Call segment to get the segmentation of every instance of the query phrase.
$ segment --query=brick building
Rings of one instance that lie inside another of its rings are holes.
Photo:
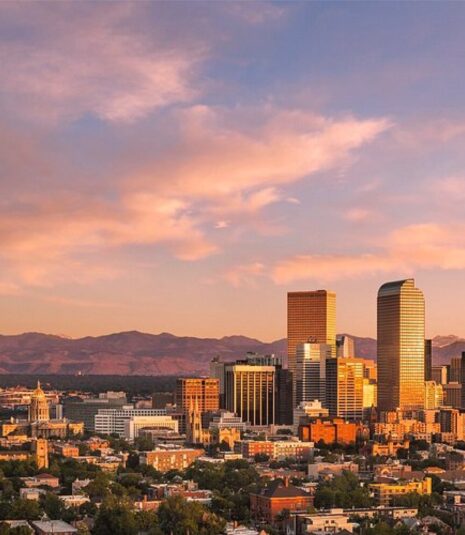
[[[278,515],[284,510],[305,512],[309,507],[313,505],[314,495],[302,489],[289,484],[287,478],[285,481],[277,480],[273,481],[270,485],[259,493],[250,495],[250,504],[252,516],[255,520],[271,524],[276,524]]]
[[[358,436],[363,429],[360,424],[349,422],[339,418],[325,421],[318,419],[313,422],[299,426],[299,438],[301,441],[318,443],[320,440],[327,444],[331,444],[335,443],[346,444],[355,443]]]
[[[204,454],[204,449],[198,449],[182,448],[180,449],[159,449],[141,453],[140,458],[140,464],[153,466],[157,470],[161,472],[166,472],[170,470],[183,470],[190,466],[197,458]]]

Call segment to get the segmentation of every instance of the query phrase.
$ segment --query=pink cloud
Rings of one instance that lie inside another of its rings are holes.
[[[102,259],[104,255],[128,246],[161,247],[183,261],[195,261],[218,252],[227,245],[222,232],[222,243],[216,243],[220,235],[208,233],[218,221],[227,221],[229,227],[239,222],[247,232],[283,233],[283,225],[261,220],[259,216],[271,203],[287,202],[286,186],[297,181],[307,179],[316,173],[343,165],[351,155],[390,126],[386,119],[359,120],[354,117],[334,119],[296,110],[260,109],[253,114],[250,110],[236,110],[235,114],[227,110],[194,107],[175,114],[181,133],[173,148],[177,158],[159,157],[140,168],[132,161],[126,174],[117,181],[101,176],[97,193],[92,198],[61,181],[64,175],[79,182],[76,170],[63,165],[52,155],[54,148],[41,143],[34,148],[33,139],[24,138],[23,153],[28,155],[27,169],[36,169],[36,160],[46,170],[49,160],[53,162],[51,182],[26,195],[21,187],[18,196],[12,195],[0,214],[0,237],[2,244],[0,255],[13,275],[7,282],[32,285],[50,285],[68,280],[79,283],[101,278],[118,277],[119,267]],[[8,183],[14,192],[16,164],[12,162]],[[89,268],[82,259],[92,257]],[[25,183],[31,182],[26,172]]]
[[[179,39],[177,44],[168,45],[161,28],[154,24],[150,31],[144,31],[140,20],[144,18],[147,5],[139,4],[118,3],[109,10],[103,6],[93,5],[91,10],[83,3],[63,3],[58,6],[13,6],[3,4],[0,8],[5,18],[11,17],[15,24],[20,23],[28,34],[28,38],[4,40],[0,49],[0,61],[3,67],[0,85],[6,102],[15,103],[19,113],[49,121],[63,118],[74,119],[89,112],[107,121],[131,121],[145,116],[155,109],[175,103],[189,102],[197,93],[194,80],[197,66],[205,54],[205,46],[194,42],[186,43]]]
[[[385,246],[371,253],[353,254],[307,254],[297,255],[277,261],[270,268],[269,273],[256,269],[256,263],[229,268],[224,278],[235,286],[243,284],[249,285],[262,278],[270,278],[275,284],[285,285],[298,281],[312,280],[325,283],[340,280],[386,274],[393,274],[397,276],[412,275],[417,269],[465,270],[465,225],[444,225],[433,223],[411,225],[397,229],[387,236]]]

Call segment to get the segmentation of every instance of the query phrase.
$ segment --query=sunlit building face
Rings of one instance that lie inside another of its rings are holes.
[[[425,339],[425,309],[423,293],[415,285],[413,278],[400,281],[390,282],[381,286],[378,292],[378,318],[377,322],[378,330],[377,334],[378,346],[378,410],[383,411],[394,410],[398,408],[405,411],[423,409],[425,393],[424,377]]]
[[[298,345],[308,342],[323,344],[328,344],[331,348],[332,357],[336,355],[336,294],[330,291],[322,290],[312,291],[288,292],[288,367],[293,374],[294,388],[294,407],[296,403],[296,350]]]

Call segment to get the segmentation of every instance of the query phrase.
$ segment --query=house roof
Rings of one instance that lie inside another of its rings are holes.
[[[276,480],[263,490],[262,489],[261,495],[271,498],[288,497],[310,497],[310,494],[302,489],[291,485],[286,485],[280,480]]]

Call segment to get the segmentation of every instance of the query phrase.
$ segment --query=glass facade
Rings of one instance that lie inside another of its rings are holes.
[[[425,373],[425,307],[423,293],[416,287],[413,279],[387,283],[381,286],[378,292],[377,322],[378,358],[378,410],[387,411],[399,409],[404,411],[419,410],[424,408],[425,389],[424,385]]]
[[[294,394],[294,406],[296,406],[296,351],[298,345],[307,342],[327,344],[331,347],[331,355],[336,357],[336,294],[330,291],[322,290],[315,291],[288,292],[288,303],[288,367],[293,374]]]

